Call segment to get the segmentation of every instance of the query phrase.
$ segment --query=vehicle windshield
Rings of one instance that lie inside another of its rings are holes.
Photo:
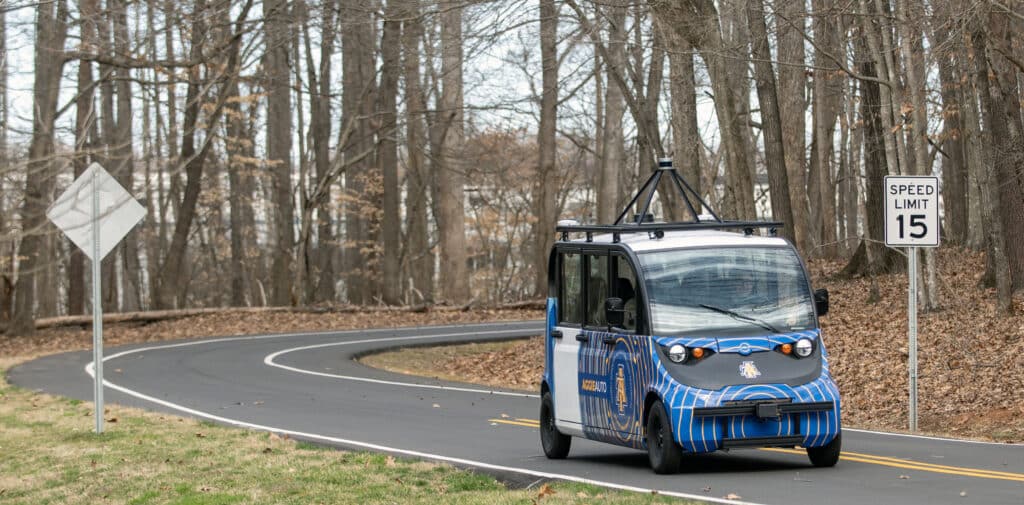
[[[814,308],[803,268],[794,250],[782,247],[734,247],[687,249],[643,253],[638,255],[648,296],[652,320],[652,331],[659,335],[699,334],[704,335],[770,334],[805,330],[814,327]]]

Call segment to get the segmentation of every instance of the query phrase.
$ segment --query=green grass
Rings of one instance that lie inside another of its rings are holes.
[[[201,505],[256,504],[434,504],[620,503],[624,504],[679,503],[663,496],[615,492],[597,487],[557,482],[541,490],[510,490],[490,476],[434,463],[396,458],[382,454],[339,451],[260,432],[236,429],[141,410],[109,406],[106,434],[93,434],[92,404],[28,392],[6,384],[0,368],[0,504],[84,504],[103,503]]]

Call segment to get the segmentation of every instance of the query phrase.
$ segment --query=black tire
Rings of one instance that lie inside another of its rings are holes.
[[[550,392],[545,392],[542,397],[540,413],[540,432],[542,448],[547,458],[552,459],[564,459],[568,455],[571,444],[571,437],[560,433],[555,425],[555,420],[553,404]]]
[[[680,447],[673,438],[670,418],[660,400],[658,400],[651,407],[648,417],[646,428],[646,439],[650,464],[656,474],[671,474],[678,473],[681,465],[682,451]]]
[[[839,459],[841,451],[841,433],[840,431],[830,443],[824,446],[818,447],[807,448],[807,454],[812,464],[816,467],[834,467],[837,463]]]

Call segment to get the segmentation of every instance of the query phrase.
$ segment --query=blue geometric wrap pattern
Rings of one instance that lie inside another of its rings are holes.
[[[579,387],[582,428],[587,438],[639,449],[646,449],[644,437],[644,410],[654,398],[662,400],[671,419],[674,437],[685,452],[700,453],[718,451],[724,438],[776,437],[798,435],[803,437],[802,447],[818,447],[826,445],[839,433],[841,405],[838,389],[829,372],[828,355],[818,329],[780,335],[740,338],[689,337],[664,337],[608,333],[600,331],[584,330],[587,341],[580,346],[577,385],[553,384],[552,340],[549,332],[556,325],[557,299],[548,299],[548,324],[544,378],[549,387]],[[808,338],[821,350],[822,370],[820,376],[805,384],[792,386],[785,384],[739,384],[726,386],[718,390],[703,389],[678,382],[670,373],[655,346],[670,346],[678,343],[690,348],[701,347],[717,353],[734,353],[756,357],[759,352],[773,352],[778,345],[795,343],[799,338]],[[753,400],[787,400],[793,403],[832,402],[833,410],[825,411],[781,414],[778,419],[761,419],[753,415],[737,415],[710,417],[694,415],[694,408],[720,407],[732,402]]]

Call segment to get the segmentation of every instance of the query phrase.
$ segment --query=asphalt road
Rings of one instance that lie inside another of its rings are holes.
[[[221,423],[271,431],[346,448],[375,450],[475,467],[528,482],[546,478],[572,480],[620,488],[717,501],[730,494],[740,496],[743,502],[779,504],[993,504],[1024,505],[1024,446],[981,443],[845,430],[843,458],[834,469],[811,468],[804,451],[748,449],[685,457],[682,474],[660,477],[649,469],[645,453],[575,438],[568,460],[550,461],[543,456],[536,427],[539,405],[537,395],[393,374],[366,367],[352,359],[360,354],[392,347],[465,341],[506,339],[540,334],[541,322],[529,322],[216,338],[122,347],[105,351],[106,401],[202,418]],[[85,400],[92,398],[90,352],[73,352],[41,358],[10,370],[8,379],[19,386]]]

